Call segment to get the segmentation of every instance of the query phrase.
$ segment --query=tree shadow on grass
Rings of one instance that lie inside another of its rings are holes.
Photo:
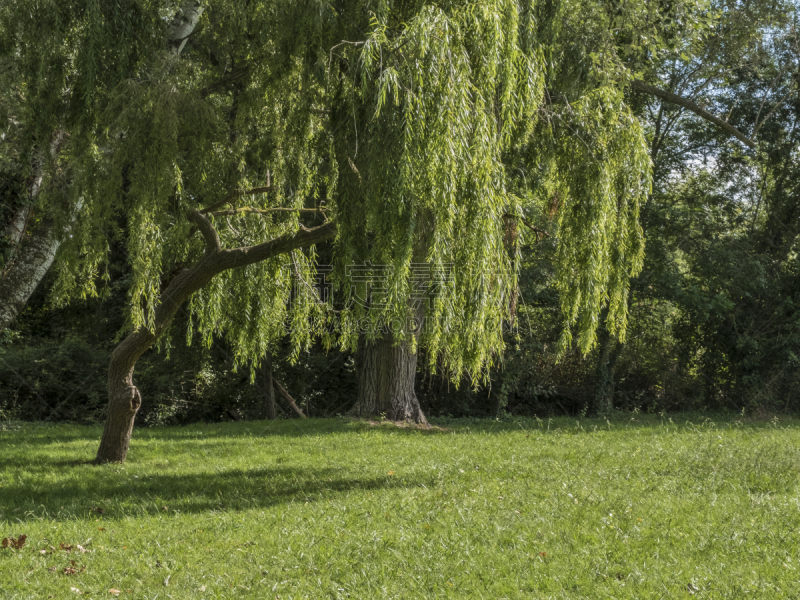
[[[280,504],[300,503],[309,504],[373,490],[420,488],[435,485],[431,477],[415,476],[410,480],[386,476],[353,476],[335,468],[309,468],[305,467],[265,467],[249,469],[233,469],[212,473],[132,475],[123,471],[116,473],[103,468],[86,467],[83,476],[33,485],[6,485],[0,488],[0,519],[15,520],[23,515],[61,520],[95,518],[101,515],[107,519],[146,515],[192,514],[217,511],[237,511],[265,508]]]

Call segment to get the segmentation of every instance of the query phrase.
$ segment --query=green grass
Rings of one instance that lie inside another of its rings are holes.
[[[27,534],[27,544],[20,550],[0,549],[0,598],[69,598],[74,597],[111,598],[111,587],[130,598],[409,598],[432,597],[509,598],[800,598],[800,445],[798,421],[751,423],[724,416],[682,415],[666,419],[642,416],[610,423],[594,420],[438,421],[443,430],[424,431],[340,420],[257,422],[136,430],[127,465],[97,467],[81,462],[94,456],[100,432],[98,427],[24,425],[0,431],[0,537]],[[71,553],[60,549],[61,543],[74,545]]]

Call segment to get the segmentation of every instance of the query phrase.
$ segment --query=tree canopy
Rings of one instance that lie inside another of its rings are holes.
[[[290,322],[296,351],[318,334],[352,349],[359,322],[384,323],[408,317],[414,265],[425,264],[431,273],[452,272],[430,303],[422,339],[431,359],[455,375],[466,369],[475,376],[503,350],[502,326],[515,283],[515,251],[507,246],[505,217],[556,221],[558,283],[563,321],[563,348],[573,339],[584,352],[594,345],[600,309],[608,304],[608,328],[625,336],[628,279],[642,268],[643,242],[638,209],[651,187],[648,148],[643,129],[628,105],[624,88],[662,48],[676,46],[677,31],[704,32],[712,18],[704,4],[633,2],[618,6],[594,1],[528,2],[240,2],[181,3],[128,0],[110,5],[89,0],[48,5],[22,0],[1,7],[4,135],[17,140],[4,157],[26,166],[59,131],[69,136],[49,172],[62,178],[36,202],[61,221],[76,220],[62,250],[56,298],[97,292],[112,238],[125,241],[132,266],[129,327],[154,330],[161,293],[178,269],[198,262],[207,247],[205,220],[223,248],[247,248],[327,222],[331,231],[334,299],[349,291],[348,266],[390,267],[381,306],[321,306],[313,294],[292,294],[293,281],[314,282],[318,257],[310,246],[221,273],[191,297],[192,324],[205,343],[222,332],[232,341],[239,363],[259,359]]]

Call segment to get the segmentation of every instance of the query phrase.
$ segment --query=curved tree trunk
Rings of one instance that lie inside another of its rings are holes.
[[[194,267],[181,271],[162,292],[151,330],[140,328],[128,335],[114,351],[110,361],[108,373],[108,385],[109,401],[106,421],[96,460],[100,463],[125,461],[129,447],[135,417],[141,405],[141,394],[132,381],[136,362],[156,341],[166,330],[180,307],[192,294],[205,286],[218,274],[226,270],[253,264],[294,249],[308,246],[332,239],[335,235],[336,226],[333,221],[312,229],[303,229],[293,234],[288,234],[255,246],[224,250],[220,246],[219,236],[207,218],[195,211],[190,216],[206,239],[206,255]]]

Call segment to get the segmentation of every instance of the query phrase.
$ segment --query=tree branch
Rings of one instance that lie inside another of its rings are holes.
[[[290,405],[293,410],[303,419],[307,418],[305,414],[302,411],[297,405],[293,399],[279,382],[277,379],[273,378],[274,383],[280,393],[286,400]]]
[[[322,208],[302,208],[280,207],[265,209],[260,209],[252,207],[240,207],[240,208],[204,213],[213,216],[233,216],[243,214],[257,214],[264,215],[276,212],[294,212],[309,213],[328,212],[328,209]]]
[[[196,224],[197,228],[202,234],[206,242],[206,253],[209,254],[215,253],[221,251],[221,244],[218,232],[216,230],[208,219],[199,212],[194,210],[188,213],[188,218]]]
[[[756,143],[727,122],[712,114],[701,107],[691,100],[642,82],[634,80],[631,83],[631,87],[635,90],[655,96],[670,103],[686,108],[706,120],[715,124],[729,134],[735,137],[752,149],[756,149]]]
[[[201,98],[205,98],[222,88],[232,83],[235,83],[245,78],[249,73],[249,67],[238,69],[222,76],[204,87],[200,91]]]
[[[254,246],[223,250],[219,253],[214,261],[214,268],[220,271],[252,264],[295,249],[309,246],[334,239],[336,234],[337,226],[334,220],[320,226],[309,229],[303,228],[292,234],[288,234]]]
[[[531,224],[526,218],[515,215],[507,213],[503,216],[509,217],[520,220],[524,225],[532,231],[537,234],[537,239],[542,239],[542,237],[550,237],[550,233]]]
[[[272,190],[273,186],[269,185],[248,189],[240,189],[234,190],[222,199],[207,207],[200,210],[199,214],[208,214],[229,203],[236,198],[241,196],[267,192]]]

